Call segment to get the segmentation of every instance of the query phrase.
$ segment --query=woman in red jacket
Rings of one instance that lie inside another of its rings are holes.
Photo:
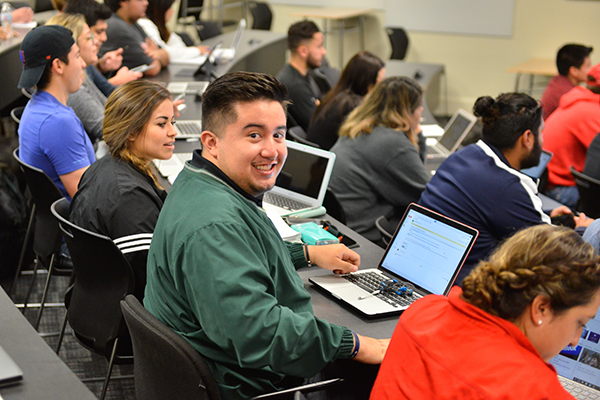
[[[568,345],[576,346],[586,323],[595,316],[600,305],[600,256],[571,229],[542,224],[522,230],[510,238],[486,261],[481,262],[463,282],[463,289],[455,287],[447,297],[430,295],[416,302],[401,316],[382,364],[371,395],[371,399],[574,399],[561,387],[554,367],[548,362]]]

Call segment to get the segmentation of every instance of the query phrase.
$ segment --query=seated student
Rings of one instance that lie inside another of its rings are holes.
[[[576,44],[566,44],[557,52],[556,63],[559,74],[551,79],[542,97],[541,101],[543,108],[543,117],[545,121],[554,111],[559,105],[559,101],[562,96],[578,84],[586,81],[588,73],[591,67],[590,54],[594,48]]]
[[[146,264],[148,251],[157,219],[167,194],[158,186],[150,165],[153,159],[169,159],[173,154],[176,132],[173,127],[174,113],[170,92],[158,84],[142,80],[125,84],[116,89],[108,100],[104,122],[104,138],[110,153],[94,163],[82,177],[78,191],[72,202],[70,220],[79,226],[107,236],[114,240],[132,266],[135,277],[135,296],[142,300],[146,281]]]
[[[137,22],[141,18],[145,15],[148,2],[144,0],[106,0],[105,3],[114,13],[107,22],[107,41],[102,44],[100,50],[100,54],[102,54],[122,48],[123,65],[131,69],[145,64],[153,67],[144,72],[144,75],[149,77],[157,75],[169,62],[168,54],[165,49],[160,49],[146,34]],[[145,53],[149,51],[153,52],[151,57]]]
[[[104,117],[104,109],[107,98],[97,87],[90,78],[87,73],[80,88],[77,92],[70,94],[67,103],[74,111],[77,116],[81,121],[92,143],[95,146],[102,137],[102,128]],[[96,54],[98,49],[94,40],[94,36],[85,21],[84,17],[80,14],[72,15],[74,14],[61,13],[51,18],[47,23],[49,25],[61,25],[71,30],[80,50],[80,56],[88,67],[96,63],[98,59]]]
[[[69,95],[78,91],[84,79],[85,62],[80,58],[78,46],[73,39],[71,31],[61,26],[50,25],[35,28],[26,35],[21,45],[21,57],[24,66],[18,87],[27,89],[38,86],[32,98],[26,105],[19,126],[19,154],[23,161],[44,171],[54,182],[69,200],[75,194],[81,175],[95,160],[94,148],[81,122],[71,108],[66,105]]]
[[[315,23],[306,19],[290,26],[288,33],[288,47],[291,52],[289,62],[277,75],[277,79],[285,85],[289,93],[292,103],[289,107],[288,112],[295,122],[307,132],[310,120],[322,96],[321,90],[310,73],[314,69],[320,67],[326,52],[324,45],[324,37]]]
[[[169,30],[166,24],[170,19],[175,11],[173,7],[174,0],[148,0],[149,5],[146,12],[147,18],[139,18],[138,23],[147,35],[151,39],[168,53],[170,62],[175,62],[195,58],[209,51],[208,47],[204,46],[187,46],[179,35]]]
[[[552,115],[546,121],[543,133],[544,143],[543,148],[552,152],[554,155],[548,165],[548,183],[546,194],[550,197],[571,208],[576,208],[579,195],[570,167],[582,172],[586,161],[586,153],[592,141],[600,131],[600,63],[589,71],[588,88],[577,86],[562,96],[560,101],[560,105]]]
[[[422,110],[422,88],[408,77],[390,77],[375,86],[360,105],[350,113],[339,131],[340,138],[331,150],[337,155],[329,186],[339,199],[346,213],[348,226],[360,233],[373,242],[380,242],[381,236],[375,225],[375,221],[381,214],[397,224],[409,203],[417,201],[430,178],[423,161],[424,154],[419,147],[420,122]]]
[[[551,222],[550,216],[557,217],[563,214],[571,214],[571,210],[563,206],[552,211],[549,217],[542,209],[542,201],[537,195],[537,183],[519,170],[538,165],[542,150],[542,140],[541,133],[543,129],[542,110],[537,101],[524,93],[505,93],[494,99],[488,96],[478,98],[474,107],[474,114],[481,118],[483,139],[454,153],[443,162],[421,196],[419,204],[479,230],[479,235],[456,281],[458,285],[479,262],[487,257],[496,246],[509,235],[524,227]],[[573,219],[583,229],[592,222],[583,214]]]
[[[158,220],[148,256],[148,276],[144,304],[151,313],[189,342],[205,358],[224,400],[240,399],[295,386],[316,374],[335,360],[352,358],[363,363],[379,364],[385,352],[387,341],[364,337],[314,316],[310,297],[296,271],[310,261],[325,269],[354,272],[360,262],[358,254],[342,245],[310,246],[284,242],[261,206],[263,193],[272,188],[287,156],[285,139],[287,94],[285,86],[267,74],[238,72],[222,76],[209,85],[202,98],[202,150],[196,150],[173,185]]]
[[[589,244],[571,229],[543,224],[522,230],[509,239],[498,248],[488,261],[482,261],[463,282],[463,288],[454,287],[448,296],[431,295],[415,302],[400,317],[371,394],[371,400],[390,399],[574,399],[560,384],[555,368],[548,362],[568,345],[577,346],[585,324],[595,316],[600,305],[600,259]]]
[[[130,71],[128,67],[122,65],[122,56],[123,48],[105,53],[94,65],[89,65],[86,69],[87,74],[107,98],[118,85],[141,78],[144,75],[140,72]],[[64,12],[70,14],[82,14],[85,18],[85,20],[93,34],[98,50],[107,39],[106,31],[107,27],[107,20],[111,17],[112,12],[105,4],[92,0],[69,0],[64,9]],[[108,80],[104,76],[101,72],[109,72],[116,71],[116,74]]]
[[[323,149],[328,150],[334,145],[338,138],[338,131],[347,115],[359,105],[365,95],[373,88],[375,84],[382,81],[385,77],[385,67],[382,59],[367,51],[360,51],[347,64],[338,82],[327,94],[320,103],[312,117],[306,139],[317,144]]]

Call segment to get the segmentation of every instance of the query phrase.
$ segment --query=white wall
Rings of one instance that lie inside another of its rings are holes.
[[[600,1],[562,0],[516,0],[513,34],[508,38],[431,33],[409,32],[410,46],[406,61],[442,63],[446,66],[448,93],[448,110],[451,115],[459,106],[470,110],[477,97],[484,95],[495,95],[514,89],[515,74],[507,73],[506,69],[534,57],[543,58],[554,58],[557,49],[567,42],[577,42],[592,46],[596,49],[592,56],[592,62],[600,62]],[[388,39],[384,32],[385,16],[384,11],[375,11],[367,20],[367,48],[384,59],[388,58],[391,51]],[[289,25],[300,18],[289,15],[296,11],[309,10],[313,7],[306,7],[272,4],[274,13],[273,30],[285,33]],[[345,47],[345,62],[359,49],[358,32],[349,32]],[[330,61],[337,66],[338,62],[337,38],[332,38],[327,43]],[[445,113],[444,103],[440,101],[434,113]],[[315,21],[321,26],[323,21]]]

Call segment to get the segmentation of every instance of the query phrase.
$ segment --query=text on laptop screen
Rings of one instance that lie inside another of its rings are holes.
[[[439,141],[440,144],[447,149],[451,149],[459,139],[462,134],[467,128],[471,122],[461,114],[457,114],[455,119],[444,134]]]
[[[595,317],[587,323],[583,331],[578,345],[574,347],[569,346],[551,360],[551,364],[556,368],[558,374],[564,377],[578,382],[590,387],[600,390],[600,312],[598,312]]]
[[[435,294],[443,294],[452,279],[457,268],[465,255],[465,251],[474,236],[412,209],[411,209],[399,230],[394,241],[390,246],[381,266],[399,276]]]
[[[328,162],[327,158],[297,150],[288,146],[288,154],[287,159],[276,181],[276,186],[296,192],[315,199],[319,198],[319,193]]]

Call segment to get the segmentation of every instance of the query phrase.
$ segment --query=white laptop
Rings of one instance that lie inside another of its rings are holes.
[[[576,399],[600,399],[600,311],[595,317],[587,323],[583,331],[578,345],[574,347],[568,346],[550,361],[552,365],[556,368],[561,383]]]
[[[461,143],[471,130],[477,121],[476,117],[470,113],[460,108],[451,118],[445,127],[443,135],[436,141],[430,145],[431,138],[428,139],[428,158],[446,158],[451,154],[458,149]]]
[[[21,381],[23,377],[23,374],[21,370],[18,366],[0,345],[0,387],[12,385],[17,383]]]
[[[195,81],[191,82],[171,82],[167,85],[167,89],[174,95],[179,94],[190,95],[199,94],[203,94],[207,87],[210,82],[204,81]]]
[[[170,160],[162,160],[154,159],[153,162],[155,166],[161,175],[162,176],[168,179],[168,180],[172,185],[179,173],[183,170],[185,162],[192,159],[192,153],[174,153]]]
[[[199,139],[201,135],[202,131],[202,124],[201,120],[177,120],[174,127],[177,132],[176,139]]]
[[[288,152],[287,159],[277,179],[276,184],[263,198],[263,207],[267,210],[271,210],[282,216],[301,214],[306,217],[325,214],[325,210],[322,205],[329,182],[335,159],[334,153],[295,142],[286,140]]]
[[[478,235],[479,231],[413,203],[407,209],[377,268],[363,269],[351,274],[341,275],[330,273],[309,278],[310,282],[366,317],[388,316],[400,313],[416,300],[429,294],[447,295],[453,284]]]

